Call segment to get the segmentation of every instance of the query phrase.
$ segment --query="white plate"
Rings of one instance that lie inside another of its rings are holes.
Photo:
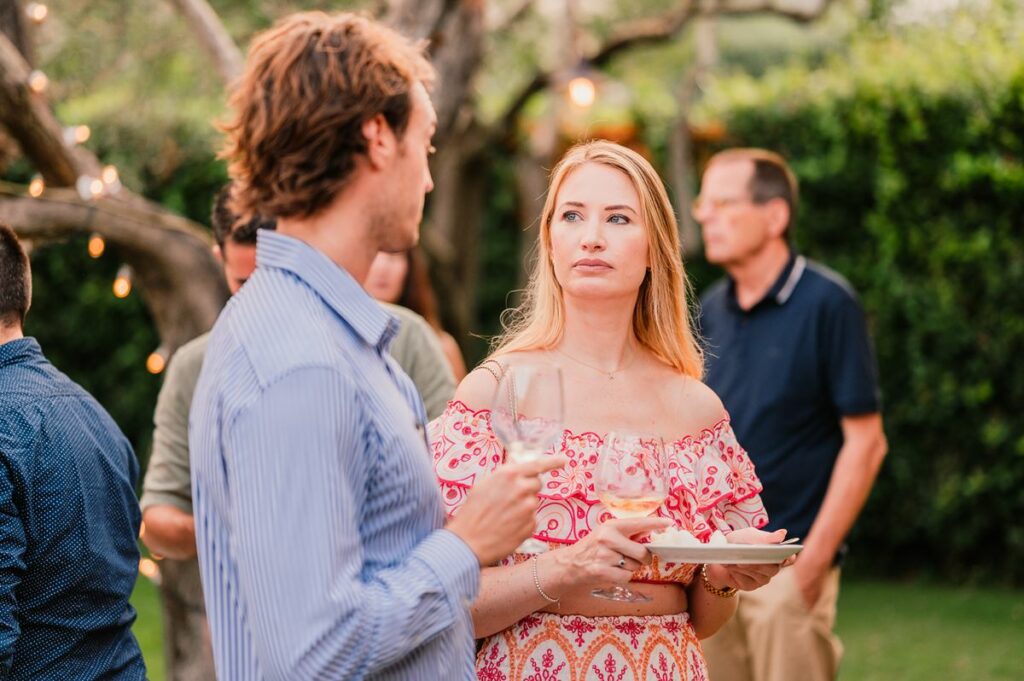
[[[745,545],[741,544],[686,546],[673,546],[651,543],[645,545],[651,553],[658,556],[663,562],[682,563],[727,564],[757,564],[780,563],[790,556],[800,552],[804,546],[797,544],[765,544]]]

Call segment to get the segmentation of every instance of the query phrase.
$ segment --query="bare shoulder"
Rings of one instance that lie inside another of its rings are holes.
[[[490,357],[481,363],[466,375],[457,388],[454,399],[475,410],[490,408],[496,386],[504,370],[510,363],[518,361],[542,360],[546,353],[534,351],[525,352],[505,353]]]
[[[500,369],[491,362],[487,361],[476,367],[463,378],[457,387],[454,398],[474,410],[489,408],[500,374]]]
[[[698,379],[675,372],[672,382],[673,401],[683,414],[682,418],[685,422],[687,432],[696,432],[713,426],[728,416],[727,412],[719,396],[708,386]]]

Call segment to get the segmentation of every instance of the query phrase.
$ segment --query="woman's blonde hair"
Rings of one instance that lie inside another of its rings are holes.
[[[603,139],[579,144],[570,149],[552,171],[551,181],[541,217],[536,261],[520,305],[502,315],[503,331],[494,341],[494,354],[552,348],[560,342],[564,331],[565,313],[562,288],[556,278],[551,255],[551,225],[560,188],[570,174],[587,163],[597,163],[617,169],[626,174],[639,195],[641,216],[647,228],[650,269],[641,284],[633,315],[633,332],[640,343],[663,361],[688,376],[700,379],[703,375],[703,356],[691,324],[688,301],[690,293],[681,258],[677,222],[662,181],[648,161],[632,150]]]

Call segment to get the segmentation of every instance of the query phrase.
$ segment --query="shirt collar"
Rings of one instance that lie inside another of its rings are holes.
[[[330,260],[325,254],[301,240],[269,230],[258,230],[257,267],[275,268],[289,272],[303,281],[338,315],[347,322],[367,344],[385,350],[397,332],[399,325],[398,320],[384,310],[347,271]]]
[[[23,363],[29,360],[36,359],[42,356],[41,348],[35,338],[31,337],[24,337],[0,345],[0,368],[11,365]]]
[[[773,298],[778,305],[784,305],[789,299],[802,276],[806,268],[806,259],[802,256],[791,252],[786,266],[775,283],[769,291],[766,297]]]
[[[790,252],[787,262],[781,273],[762,299],[751,308],[752,310],[771,300],[780,306],[785,305],[792,295],[806,268],[806,258],[791,251]],[[736,310],[740,309],[735,292],[735,282],[730,278],[728,289],[730,303]]]

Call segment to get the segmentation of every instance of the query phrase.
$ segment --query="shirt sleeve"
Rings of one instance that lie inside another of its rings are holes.
[[[881,399],[876,361],[864,314],[858,301],[851,293],[845,291],[835,297],[826,308],[825,321],[826,375],[829,393],[841,417],[878,412],[881,407]]]
[[[154,505],[171,505],[186,513],[193,514],[191,490],[188,429],[190,407],[202,364],[202,352],[194,357],[190,354],[186,355],[180,351],[169,363],[163,386],[160,391],[154,415],[153,447],[143,484],[143,493],[140,503],[143,510]]]
[[[449,400],[453,397],[456,385],[452,371],[436,333],[423,319],[411,317],[402,320],[402,328],[392,345],[391,354],[413,382],[423,401],[428,419],[437,418],[444,410]]]
[[[368,531],[367,508],[382,510],[383,499],[367,498],[368,481],[375,457],[369,443],[364,408],[350,379],[330,368],[306,368],[294,371],[265,388],[255,403],[227,425],[225,458],[231,501],[232,542],[236,551],[240,592],[253,633],[254,649],[268,678],[362,678],[395,662],[462,619],[478,588],[479,564],[474,554],[459,538],[445,530],[432,531],[391,567],[371,572],[365,569],[361,532]]]
[[[20,629],[16,591],[25,568],[24,557],[26,546],[26,534],[20,513],[14,501],[14,486],[7,466],[0,463],[0,678],[7,678],[11,670],[15,646],[20,635]]]

